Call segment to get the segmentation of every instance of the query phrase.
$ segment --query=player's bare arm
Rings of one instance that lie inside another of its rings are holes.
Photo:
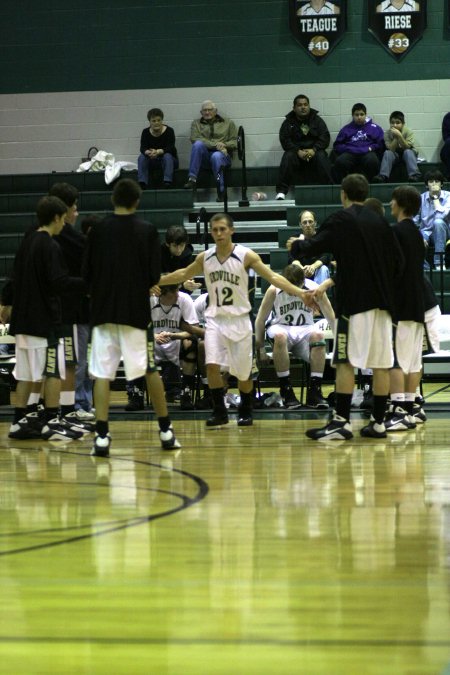
[[[266,292],[261,302],[255,322],[255,337],[256,347],[259,349],[264,349],[265,323],[273,307],[276,295],[276,289],[274,286],[270,286]]]
[[[317,302],[322,302],[323,297],[327,290],[335,285],[334,281],[330,277],[324,281],[315,289],[309,292],[312,296]]]
[[[255,272],[275,286],[294,296],[301,298],[306,305],[311,306],[315,304],[314,301],[308,293],[291,283],[283,276],[275,272],[268,266],[263,263],[259,255],[252,251],[247,253],[245,263],[246,268],[252,268]]]
[[[335,314],[328,297],[326,293],[323,293],[321,298],[317,300],[319,306],[322,314],[326,319],[331,330],[334,332]]]
[[[180,328],[184,331],[188,332],[190,334],[203,339],[205,334],[205,329],[201,327],[197,324],[188,324],[183,318],[180,323]]]

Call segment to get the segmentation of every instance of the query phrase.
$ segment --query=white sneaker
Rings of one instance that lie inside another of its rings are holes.
[[[278,200],[285,200],[286,198],[286,194],[281,192],[279,192],[278,194],[277,192],[275,199]]]
[[[109,452],[111,444],[111,437],[109,433],[105,437],[101,437],[97,434],[95,435],[94,444],[92,448],[90,453],[92,456],[103,457],[109,457]]]
[[[164,432],[160,430],[159,433],[161,444],[163,450],[172,450],[177,449],[181,447],[181,445],[175,436],[172,425],[171,425],[168,430]]]
[[[90,421],[95,420],[95,409],[91,409],[91,411],[85,411],[85,410],[81,408],[75,411],[77,416],[78,420],[83,422],[86,421]]]

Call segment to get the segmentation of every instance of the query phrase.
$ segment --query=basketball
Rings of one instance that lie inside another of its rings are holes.
[[[391,35],[388,42],[388,46],[391,51],[398,54],[402,53],[408,49],[409,45],[409,40],[407,36],[403,33],[396,33]]]
[[[311,53],[316,56],[323,56],[328,52],[329,48],[329,41],[325,36],[317,35],[312,37],[309,43],[308,48]]]

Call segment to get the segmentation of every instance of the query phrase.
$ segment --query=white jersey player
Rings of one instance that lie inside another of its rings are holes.
[[[251,305],[248,296],[248,270],[252,269],[270,283],[308,301],[308,293],[295,286],[264,264],[258,254],[250,249],[233,243],[234,222],[229,214],[219,213],[211,218],[210,225],[215,247],[199,254],[194,262],[186,268],[178,270],[160,278],[159,285],[181,283],[186,279],[204,274],[210,302],[205,312],[206,322],[205,341],[207,372],[209,385],[213,402],[213,414],[207,421],[208,427],[219,426],[228,423],[228,416],[224,401],[223,383],[220,370],[226,370],[237,377],[241,399],[238,411],[238,426],[248,426],[252,424],[252,397],[253,384],[250,376],[253,358],[252,341],[252,328],[250,318]]]
[[[170,290],[163,291],[160,297],[150,296],[152,322],[155,340],[155,351],[154,356],[156,362],[165,361],[170,361],[179,365],[181,340],[190,338],[190,334],[182,329],[182,320],[191,325],[197,325],[198,321],[194,306],[194,302],[190,296],[168,287]]]
[[[313,311],[298,298],[272,286],[267,290],[260,307],[255,323],[256,343],[261,361],[268,361],[265,348],[264,329],[265,324],[268,338],[273,341],[273,356],[274,364],[280,383],[280,394],[285,408],[296,408],[301,405],[294,393],[290,379],[290,354],[311,363],[311,374],[306,403],[308,407],[321,408],[329,407],[321,394],[321,385],[325,364],[326,353],[324,335],[314,322]],[[319,286],[309,278],[305,280],[303,269],[296,265],[288,265],[283,273],[286,278],[308,290],[313,290]],[[326,294],[321,301],[320,308],[331,327],[334,322],[334,314]]]

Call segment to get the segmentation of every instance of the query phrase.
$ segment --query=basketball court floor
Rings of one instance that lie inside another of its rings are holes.
[[[305,438],[305,429],[322,424],[326,414],[280,411],[256,412],[253,428],[237,428],[234,414],[227,428],[205,430],[205,413],[174,414],[174,425],[183,448],[174,452],[160,451],[156,424],[150,411],[136,417],[113,414],[111,428],[113,441],[110,459],[90,458],[91,437],[64,445],[38,441],[14,442],[7,438],[9,420],[1,417],[0,486],[0,673],[205,675],[353,675],[442,675],[450,673],[450,422],[448,412],[437,407],[417,430],[392,435],[384,441],[364,440],[356,433],[365,421],[355,412],[353,441],[325,445]]]

